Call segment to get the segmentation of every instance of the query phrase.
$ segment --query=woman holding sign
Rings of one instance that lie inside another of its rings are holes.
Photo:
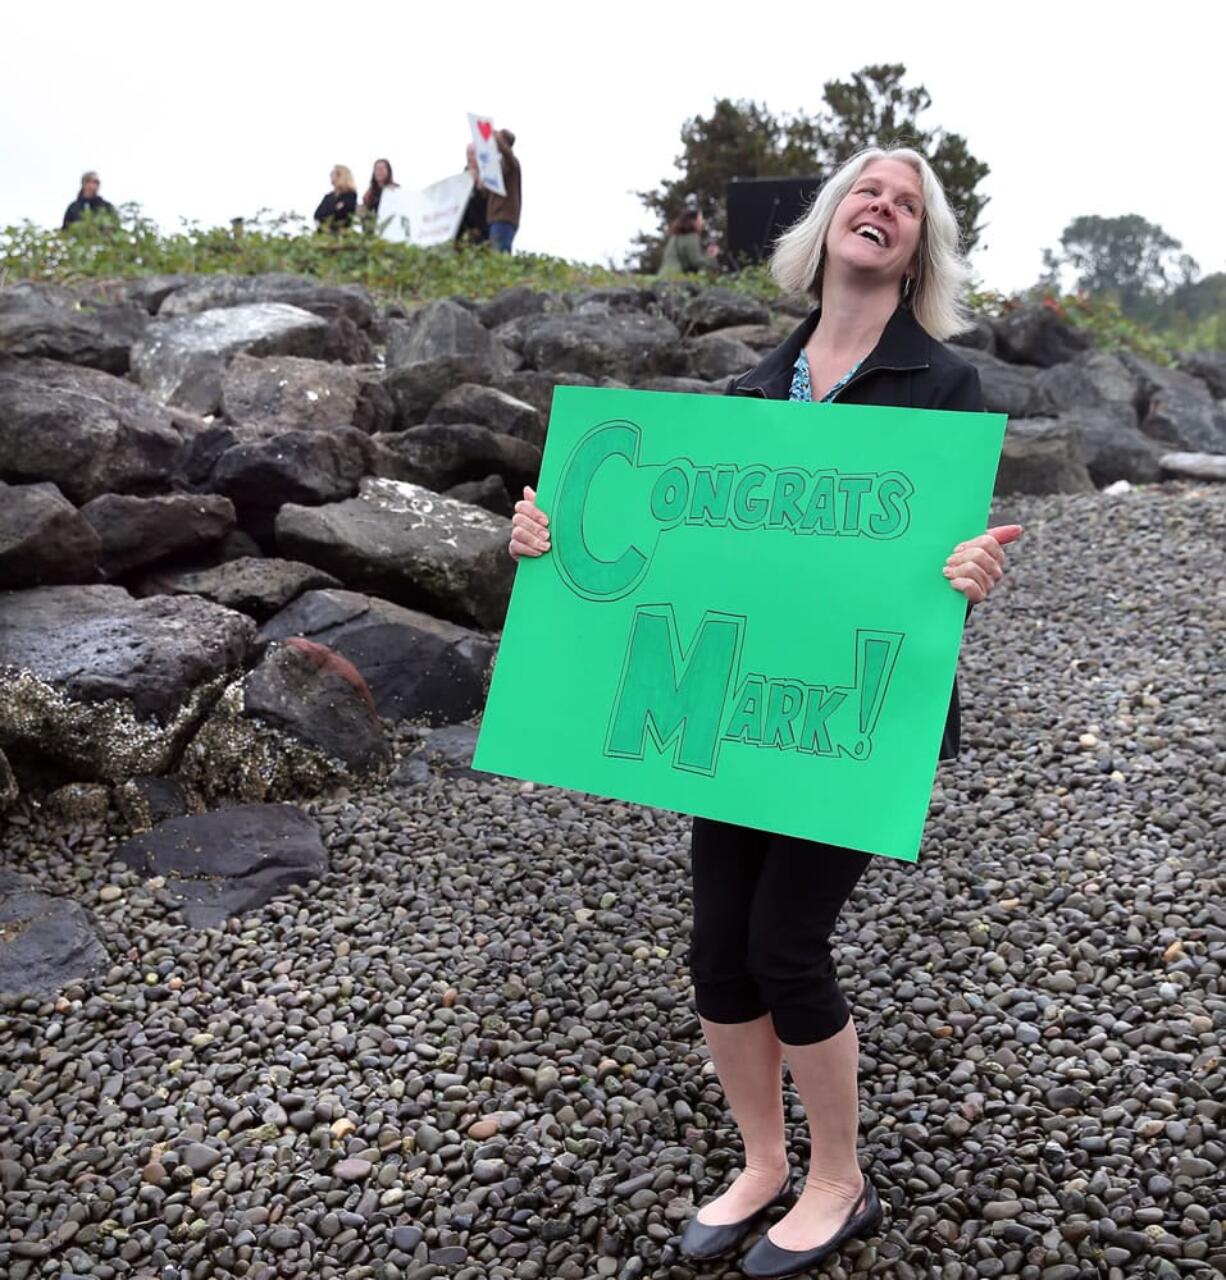
[[[362,198],[362,205],[367,214],[377,218],[383,193],[387,189],[398,189],[400,184],[394,181],[390,161],[383,157],[374,162],[369,185]]]
[[[792,1197],[779,1072],[785,1057],[805,1109],[811,1136],[810,1170],[790,1210],[761,1237],[738,1264],[749,1277],[782,1277],[814,1268],[847,1238],[872,1234],[883,1215],[877,1191],[857,1161],[859,1044],[848,1006],[836,983],[830,940],[839,912],[869,863],[872,854],[695,817],[691,845],[694,915],[689,959],[703,1034],[745,1145],[745,1165],[722,1194],[702,1205],[682,1235],[681,1250],[691,1258],[713,1258],[736,1247],[768,1208]],[[771,264],[774,278],[789,292],[807,292],[817,305],[786,341],[728,387],[728,394],[943,410],[984,411],[977,370],[941,342],[966,326],[967,265],[960,254],[956,220],[935,174],[919,152],[901,149],[860,151],[829,179],[803,218],[779,238]],[[956,545],[939,571],[972,605],[984,601],[1003,574],[1006,544],[1019,537],[1020,526],[993,528]],[[511,556],[540,555],[550,549],[548,520],[527,488],[512,520]],[[948,759],[958,752],[959,719],[956,681],[939,755]]]

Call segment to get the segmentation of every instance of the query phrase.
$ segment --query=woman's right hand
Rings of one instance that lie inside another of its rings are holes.
[[[535,502],[536,494],[530,487],[524,486],[524,498],[515,503],[515,511],[512,517],[512,531],[508,549],[512,557],[517,560],[522,556],[538,557],[550,549],[550,538],[548,528],[549,517],[537,507]]]

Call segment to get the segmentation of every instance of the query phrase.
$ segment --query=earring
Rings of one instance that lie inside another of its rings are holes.
[[[909,304],[912,295],[914,283],[914,278],[908,275],[904,277],[902,292],[902,303]]]

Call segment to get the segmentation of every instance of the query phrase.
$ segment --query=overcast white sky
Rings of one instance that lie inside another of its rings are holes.
[[[1140,213],[1178,238],[1206,272],[1226,269],[1226,176],[1210,140],[1221,114],[1223,19],[1214,6],[1173,0],[1157,9],[1036,0],[1018,9],[941,0],[845,4],[543,4],[298,3],[209,0],[202,4],[61,0],[53,6],[6,6],[0,24],[0,227],[25,220],[56,227],[84,169],[100,170],[103,194],[116,203],[134,199],[167,228],[183,217],[209,225],[268,206],[310,214],[326,189],[332,163],[347,163],[363,185],[375,157],[387,155],[401,183],[418,187],[461,168],[470,109],[515,129],[524,176],[524,207],[517,247],[592,262],[620,261],[636,231],[649,223],[634,193],[672,174],[682,122],[722,96],[757,99],[776,113],[819,108],[822,83],[874,62],[904,62],[910,83],[924,83],[935,105],[924,122],[964,134],[974,155],[991,165],[985,244],[972,259],[985,286],[1008,291],[1034,282],[1043,250],[1075,215]]]

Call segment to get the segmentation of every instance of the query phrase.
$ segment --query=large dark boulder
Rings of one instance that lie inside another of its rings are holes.
[[[445,393],[431,408],[427,416],[427,423],[476,423],[493,431],[517,437],[538,447],[543,446],[545,435],[545,419],[534,406],[496,388],[471,384],[463,384]]]
[[[738,325],[767,325],[770,321],[770,311],[763,302],[746,294],[724,288],[714,288],[703,291],[684,303],[681,312],[681,329],[688,335],[696,335]]]
[[[752,349],[759,358],[779,345],[787,336],[787,330],[781,331],[772,324],[744,324],[721,328],[712,332],[722,337],[739,341]]]
[[[540,314],[525,314],[503,322],[491,331],[494,338],[506,348],[522,360],[523,348],[526,335],[540,317]]]
[[[393,720],[408,719],[434,725],[449,724],[468,719],[484,705],[495,645],[489,637],[372,596],[340,590],[309,591],[266,623],[260,636],[273,640],[301,635],[323,644],[349,660],[365,679],[380,715]]]
[[[1070,360],[1039,371],[1035,378],[1035,385],[1048,404],[1058,412],[1089,406],[1118,406],[1131,411],[1133,424],[1137,421],[1136,409],[1143,401],[1140,382],[1120,358],[1109,352],[1093,349],[1077,356]]]
[[[112,306],[133,305],[150,315],[156,314],[161,305],[171,293],[199,278],[193,275],[180,273],[87,281],[79,286],[75,292],[95,306]]]
[[[993,322],[997,353],[1009,362],[1049,367],[1070,359],[1093,346],[1093,339],[1087,331],[1076,328],[1050,308],[1041,305],[1023,307],[1005,314]]]
[[[158,316],[164,318],[180,317],[210,310],[271,303],[291,305],[328,320],[343,316],[361,328],[368,328],[375,315],[374,303],[365,287],[356,283],[329,285],[311,277],[271,273],[251,276],[208,275],[196,278],[172,291],[158,309]]]
[[[630,383],[657,376],[686,374],[686,357],[677,328],[666,319],[634,312],[593,315],[577,311],[572,314],[536,317],[524,329],[523,356],[531,368],[580,373],[596,379],[611,377]]]
[[[427,304],[406,321],[389,322],[386,356],[387,369],[400,369],[438,359],[460,357],[475,360],[489,367],[491,373],[509,372],[519,364],[515,356],[496,339],[474,314],[450,300],[439,300]]]
[[[328,756],[341,761],[354,775],[368,773],[389,762],[391,756],[369,688],[347,659],[338,662],[331,650],[315,642],[294,638],[270,645],[259,665],[243,679],[244,713],[305,741]]]
[[[9,481],[53,481],[73,503],[82,504],[105,492],[152,493],[171,488],[184,447],[184,437],[169,412],[128,382],[100,371],[40,360],[0,366],[0,478]]]
[[[0,355],[25,358],[43,357],[121,374],[128,371],[132,346],[148,323],[148,313],[136,305],[100,306],[82,305],[82,298],[66,288],[46,284],[24,283],[0,290]]]
[[[1226,412],[1217,404],[1205,383],[1188,373],[1159,365],[1126,351],[1119,357],[1138,380],[1144,405],[1140,425],[1144,433],[1170,448],[1190,452],[1226,453]]]
[[[180,493],[149,498],[104,493],[81,508],[81,515],[92,526],[101,542],[100,566],[105,576],[114,579],[136,569],[176,555],[199,553],[215,545],[236,525],[234,506],[227,498],[216,495]]]
[[[987,352],[971,348],[960,348],[959,355],[978,370],[987,411],[1005,413],[1011,418],[1037,416],[1050,411],[1050,404],[1038,381],[1040,370],[1008,363]]]
[[[191,928],[220,927],[229,916],[241,916],[261,906],[291,886],[309,884],[327,871],[327,854],[317,825],[297,807],[286,804],[245,804],[169,820],[122,845],[115,857],[146,877],[162,877],[166,882],[164,892],[179,908]]]
[[[222,454],[214,467],[208,483],[210,489],[231,498],[245,516],[250,512],[274,511],[286,502],[310,505],[333,502],[355,495],[362,476],[372,467],[376,451],[371,437],[354,428],[342,428],[331,432],[311,431],[290,432],[233,446]]]
[[[270,435],[290,431],[332,430],[352,426],[369,433],[391,429],[395,408],[379,377],[354,367],[290,356],[258,358],[239,353],[229,364],[222,377],[221,409],[231,423],[256,426]]]
[[[142,594],[184,594],[197,595],[261,621],[271,617],[305,592],[322,588],[339,587],[340,583],[335,577],[313,566],[273,557],[243,556],[209,568],[181,570],[150,576],[144,581]]]
[[[0,590],[67,583],[89,583],[95,579],[101,550],[100,538],[90,524],[52,483],[11,486],[0,482]]]
[[[985,317],[977,315],[970,318],[967,328],[950,336],[946,341],[959,347],[975,349],[991,353],[995,353],[996,335],[991,322]]]
[[[613,314],[654,311],[658,309],[659,299],[652,289],[633,286],[610,286],[596,288],[576,293],[571,300],[572,309],[583,314],[596,317]]]
[[[490,475],[480,480],[463,481],[442,491],[445,496],[480,507],[496,514],[510,518],[514,512],[514,500],[502,476]],[[523,490],[516,490],[516,497],[520,496]]]
[[[50,997],[69,985],[99,974],[109,963],[107,950],[99,939],[93,914],[66,896],[43,894],[28,880],[12,870],[0,870],[0,993],[11,996]]]
[[[489,385],[531,405],[541,416],[546,425],[551,412],[553,393],[557,386],[596,386],[596,379],[574,372],[538,370],[522,370],[490,379]]]
[[[347,315],[339,315],[328,321],[324,347],[324,359],[346,365],[361,366],[373,365],[376,360],[376,351],[372,335],[375,329],[367,330],[361,329]]]
[[[81,780],[119,781],[136,774],[160,774],[172,767],[185,743],[237,668],[242,668],[255,643],[255,626],[248,618],[199,598],[162,596],[137,600],[119,586],[49,586],[0,594],[0,742],[19,774],[57,773]]]
[[[448,392],[462,384],[491,385],[497,381],[496,367],[477,356],[442,356],[387,371],[382,384],[394,407],[394,429],[402,429],[425,422],[434,405]]]
[[[697,379],[710,382],[742,374],[755,366],[759,359],[758,354],[745,343],[717,332],[711,332],[686,342],[686,353],[690,374]]]
[[[261,801],[316,794],[331,786],[368,779],[390,765],[391,752],[367,685],[351,663],[327,648],[299,637],[269,646],[257,667],[227,689],[187,748],[180,770],[182,777],[208,800]]]
[[[1138,429],[1135,412],[1130,405],[1119,403],[1070,408],[1055,417],[1071,428],[1076,437],[1081,455],[1095,485],[1102,487],[1121,479],[1135,483],[1153,483],[1161,478],[1160,457],[1163,447]]]
[[[478,308],[477,315],[483,325],[491,329],[517,317],[567,310],[566,303],[558,294],[548,291],[538,291],[526,285],[517,285],[503,290]]]
[[[481,509],[451,500],[412,484],[367,477],[356,498],[322,507],[282,506],[276,520],[276,541],[281,554],[322,567],[350,586],[466,624],[491,629],[502,626],[515,566],[507,552],[511,523]]]
[[[264,437],[260,428],[244,428],[218,421],[206,423],[200,430],[185,435],[179,466],[179,479],[188,487],[194,490],[205,489],[215,466],[224,453],[242,443],[249,443]]]
[[[323,358],[328,354],[328,322],[301,308],[281,303],[263,303],[202,311],[184,316],[153,321],[132,351],[132,369],[141,386],[163,402],[206,414],[217,413],[221,403],[223,373],[228,361],[241,352],[256,356],[283,355]]]
[[[1050,418],[1009,421],[994,489],[997,495],[1072,493],[1092,491],[1094,487],[1081,453],[1076,433],[1069,423]]]
[[[372,464],[375,474],[424,486],[438,492],[464,481],[481,479],[493,472],[503,477],[510,489],[517,491],[527,484],[535,485],[541,461],[541,449],[523,440],[471,423],[434,423],[412,427],[401,432],[373,437],[379,450]]]
[[[1204,382],[1214,397],[1219,400],[1226,399],[1226,351],[1183,353],[1178,363],[1180,369]]]

